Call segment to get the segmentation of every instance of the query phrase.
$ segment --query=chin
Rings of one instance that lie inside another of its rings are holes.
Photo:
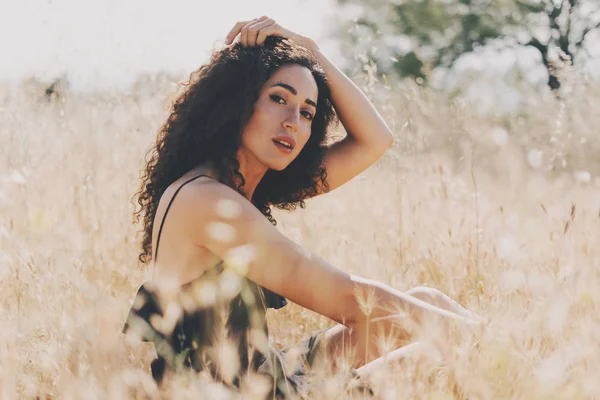
[[[289,163],[273,163],[273,165],[271,165],[270,164],[269,169],[277,171],[282,171],[286,169],[289,165]]]

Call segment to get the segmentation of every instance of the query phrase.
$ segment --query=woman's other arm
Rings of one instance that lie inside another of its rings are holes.
[[[180,203],[174,212],[181,215],[177,218],[195,245],[206,248],[225,263],[258,284],[302,306],[312,310],[342,324],[350,324],[356,312],[353,292],[354,284],[350,275],[332,266],[320,258],[312,254],[279,232],[254,205],[234,190],[216,181],[207,180],[194,182],[182,189],[176,201]]]
[[[361,355],[365,348],[375,349],[376,336],[383,331],[388,333],[398,331],[398,318],[387,318],[403,311],[408,317],[417,322],[427,315],[443,319],[459,319],[468,323],[469,319],[431,305],[381,283],[351,275],[334,267],[321,258],[307,251],[280,233],[254,206],[238,193],[230,188],[217,182],[206,181],[192,183],[181,190],[177,201],[182,203],[178,209],[185,214],[186,218],[179,218],[195,244],[209,250],[228,265],[258,284],[302,306],[327,317],[352,329],[353,333],[352,341]],[[374,306],[368,313],[361,297],[370,294],[374,300]],[[358,365],[380,356],[375,351],[368,358],[360,359]]]

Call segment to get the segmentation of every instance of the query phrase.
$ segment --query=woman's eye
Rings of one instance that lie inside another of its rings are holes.
[[[285,100],[281,97],[277,95],[270,95],[271,100],[279,104],[284,104],[285,104]],[[313,118],[312,114],[310,112],[306,111],[305,110],[303,115],[309,120],[312,120]],[[282,103],[280,101],[280,100],[284,102]]]
[[[307,119],[312,120],[313,118],[312,114],[311,113],[306,111],[307,112],[304,112]]]
[[[270,97],[273,101],[277,103],[281,104],[283,104],[278,101],[280,100],[284,100],[283,98],[277,95],[271,95]]]

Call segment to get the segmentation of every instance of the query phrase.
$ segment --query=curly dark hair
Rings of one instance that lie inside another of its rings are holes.
[[[135,195],[140,208],[134,212],[136,223],[143,216],[143,230],[142,250],[138,258],[143,264],[152,260],[152,233],[155,214],[162,195],[171,184],[192,169],[200,165],[211,165],[219,173],[219,181],[244,194],[245,179],[240,172],[237,153],[241,143],[241,133],[252,115],[255,103],[258,99],[263,86],[278,68],[287,64],[297,64],[310,69],[318,88],[317,110],[312,121],[310,138],[298,156],[282,171],[268,170],[253,193],[252,202],[275,226],[276,222],[271,213],[271,206],[287,210],[305,207],[304,200],[322,191],[327,191],[326,172],[322,162],[325,149],[328,129],[339,122],[334,109],[325,74],[314,55],[307,49],[287,39],[271,36],[265,40],[263,46],[243,47],[240,42],[214,52],[209,62],[191,74],[184,90],[173,103],[171,114],[158,133],[156,142],[149,152],[139,192]]]

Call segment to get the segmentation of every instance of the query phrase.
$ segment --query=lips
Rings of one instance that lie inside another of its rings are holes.
[[[280,148],[286,149],[290,151],[291,152],[295,147],[296,143],[293,137],[285,135],[278,135],[272,139],[275,144]]]

